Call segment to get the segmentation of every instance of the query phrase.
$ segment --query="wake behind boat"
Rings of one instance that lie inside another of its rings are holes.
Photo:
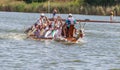
[[[72,14],[69,14],[67,19],[65,20],[67,21],[63,21],[61,17],[59,16],[55,18],[52,19],[54,20],[50,20],[42,13],[40,17],[35,24],[30,27],[31,28],[26,29],[26,30],[25,32],[30,39],[42,41],[45,40],[54,40],[54,41],[66,43],[73,44],[80,42],[81,38],[82,39],[84,35],[84,25],[83,28],[81,24],[79,25],[81,25],[77,30],[77,27],[76,29],[74,25],[78,23],[73,17]]]

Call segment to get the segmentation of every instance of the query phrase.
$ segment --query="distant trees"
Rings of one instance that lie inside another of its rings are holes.
[[[27,3],[38,2],[38,3],[48,1],[74,1],[79,3],[80,5],[84,3],[85,4],[97,6],[99,5],[100,6],[110,6],[120,4],[120,0],[15,0],[18,1],[23,1]]]
[[[39,3],[40,2],[44,2],[48,0],[22,0],[25,1],[27,3],[38,2]]]
[[[99,5],[106,6],[110,6],[118,4],[120,4],[120,0],[84,0],[85,3],[91,5]]]

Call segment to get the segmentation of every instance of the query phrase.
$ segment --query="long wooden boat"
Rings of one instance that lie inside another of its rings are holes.
[[[73,44],[78,43],[78,39],[80,38],[80,33],[81,35],[80,31],[77,32],[79,32],[77,36],[75,37],[68,37],[66,38],[64,37],[56,39],[51,37],[52,38],[38,38],[35,36],[29,35],[29,30],[31,30],[31,28],[29,28],[25,31],[26,33],[30,39],[42,41],[49,40],[53,40],[58,42],[62,42],[66,44]],[[50,21],[53,21],[53,19],[50,19]],[[63,18],[62,21],[65,21]],[[82,32],[84,32],[83,30]],[[81,27],[80,26],[80,28],[81,28]]]

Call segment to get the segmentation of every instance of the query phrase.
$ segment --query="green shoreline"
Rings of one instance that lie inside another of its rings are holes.
[[[28,4],[22,1],[23,2],[17,1],[15,2],[14,2],[6,4],[0,4],[0,11],[4,11],[15,12],[31,12],[40,13],[44,12],[46,13],[52,13],[53,9],[56,8],[57,8],[59,14],[60,13],[71,13],[78,14],[93,15],[110,15],[110,11],[113,10],[114,10],[114,15],[120,16],[120,5],[112,6],[106,6],[108,7],[100,6],[93,6],[85,5],[87,6],[82,5],[78,5],[77,3],[70,2],[66,4],[67,3],[62,2],[62,4],[57,2],[51,2],[48,6],[48,2],[38,3],[34,3]],[[48,11],[49,8],[49,12]]]

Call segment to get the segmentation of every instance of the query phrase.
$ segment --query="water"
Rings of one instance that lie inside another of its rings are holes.
[[[69,45],[65,45],[57,42],[51,41],[39,42],[41,41],[36,41],[26,38],[26,35],[23,33],[25,29],[32,25],[39,17],[40,14],[38,13],[25,13],[7,12],[0,12],[0,70],[46,70],[120,70],[120,24],[110,23],[87,23],[85,27],[85,33],[86,35],[84,40],[87,42],[81,45],[79,44]],[[109,20],[109,16],[97,16],[77,15],[77,14],[73,16],[76,18],[83,19],[107,20]],[[66,14],[61,14],[59,15],[65,18],[67,17]],[[120,17],[116,17],[116,21],[120,19]],[[48,18],[49,17],[52,15],[47,14]]]

